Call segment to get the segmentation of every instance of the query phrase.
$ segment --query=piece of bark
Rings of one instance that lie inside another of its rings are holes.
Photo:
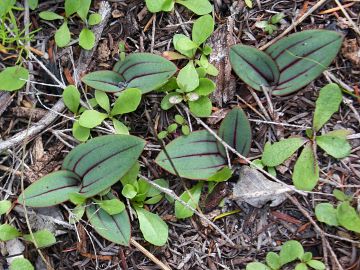
[[[236,79],[232,72],[232,68],[229,59],[229,50],[231,46],[235,44],[235,39],[233,35],[234,23],[234,18],[228,17],[225,23],[217,28],[209,40],[208,44],[212,47],[212,52],[209,58],[210,63],[214,65],[218,69],[219,73],[213,80],[216,85],[216,89],[212,95],[212,101],[217,105],[221,107],[225,103],[232,100],[235,94],[236,90]]]
[[[14,96],[10,95],[10,93],[6,92],[1,92],[0,90],[0,116],[2,115],[4,111],[5,111],[12,101]]]

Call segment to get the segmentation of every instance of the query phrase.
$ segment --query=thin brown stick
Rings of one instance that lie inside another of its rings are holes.
[[[130,242],[135,248],[141,252],[148,258],[152,261],[163,270],[171,270],[171,268],[167,266],[146,249],[139,243],[135,240],[132,238],[130,238]]]

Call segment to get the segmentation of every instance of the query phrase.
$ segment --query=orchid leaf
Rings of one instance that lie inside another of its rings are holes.
[[[118,214],[110,215],[98,205],[92,204],[86,207],[86,214],[89,221],[99,235],[110,241],[121,245],[128,246],[130,241],[131,233],[131,226],[129,218],[127,212],[125,210]],[[116,198],[110,193],[103,197],[109,200]]]
[[[146,53],[133,53],[126,57],[124,61],[120,61],[114,66],[113,71],[118,73],[124,80],[127,87],[132,88],[139,88],[143,93],[147,93],[158,88],[164,84],[174,75],[177,70],[177,68],[173,63],[162,57],[157,55]]]
[[[255,48],[249,46],[243,45],[236,45],[231,47],[229,56],[231,64],[236,74],[247,84],[256,90],[260,91],[263,86],[269,88],[277,84],[279,77],[279,72],[276,63],[272,60],[270,56],[263,52]]]
[[[129,171],[132,166],[133,166],[143,150],[145,144],[144,140],[134,136],[126,135],[106,135],[89,140],[87,143],[79,145],[72,150],[65,158],[62,168],[66,170],[72,171],[78,175],[82,180],[81,187],[79,193],[87,197],[91,197],[99,193],[108,188],[116,182]]]
[[[227,162],[219,152],[216,139],[207,131],[204,130],[191,133],[186,136],[181,136],[174,140],[166,146],[166,150],[172,162],[168,159],[164,151],[160,152],[156,159],[156,163],[164,169],[173,174],[176,174],[172,166],[172,163],[181,177],[198,180],[206,180],[225,166]]]
[[[339,110],[339,107],[342,101],[342,93],[340,87],[334,83],[330,83],[321,89],[318,99],[317,98],[313,122],[313,125],[316,131],[319,131],[324,124],[330,119],[333,114]]]
[[[18,199],[18,202],[26,206],[33,207],[46,207],[56,205],[69,200],[69,196],[71,193],[78,192],[80,188],[80,179],[78,175],[73,172],[64,170],[60,170],[49,174],[41,178],[35,182],[25,189],[23,193],[22,192]]]
[[[292,178],[294,183],[295,187],[302,190],[311,191],[316,185],[319,178],[319,167],[312,148],[310,144],[306,144],[295,164]]]
[[[324,30],[308,30],[290,35],[278,41],[268,48],[266,52],[276,63],[280,73],[280,77],[275,88],[273,89],[272,94],[275,95],[284,95],[289,94],[300,89],[308,84],[316,78],[328,67],[339,51],[343,40],[343,35],[339,32]]]
[[[249,153],[252,137],[251,131],[251,127],[248,119],[246,115],[242,109],[238,107],[235,107],[229,112],[223,120],[220,126],[218,133],[221,138],[228,144],[238,152],[245,157]],[[226,153],[224,148],[219,141],[218,144],[219,149],[224,157],[226,157]]]
[[[113,71],[108,70],[104,70],[102,71],[97,71],[90,73],[86,75],[82,78],[82,81],[89,86],[97,90],[101,90],[101,91],[113,93],[114,92],[118,92],[124,90],[123,83],[124,85],[125,81],[123,77],[119,74]]]

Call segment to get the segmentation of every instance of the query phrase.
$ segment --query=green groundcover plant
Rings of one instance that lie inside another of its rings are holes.
[[[157,215],[142,208],[146,204],[153,204],[162,199],[162,195],[142,179],[137,179],[139,168],[137,161],[145,145],[145,140],[129,135],[106,135],[89,140],[87,143],[76,146],[64,159],[61,170],[46,175],[26,188],[18,199],[18,203],[31,207],[47,207],[69,201],[75,205],[70,218],[70,222],[77,222],[86,214],[88,220],[99,234],[106,239],[118,244],[128,246],[131,235],[131,226],[125,205],[115,194],[117,194],[110,188],[121,180],[123,186],[122,193],[124,197],[130,199],[132,206],[136,211],[141,230],[146,240],[155,245],[164,245],[168,236],[168,228],[165,222]],[[156,180],[159,185],[167,186],[166,180]]]
[[[215,76],[219,73],[213,65],[209,63],[207,56],[211,53],[211,48],[203,43],[212,35],[214,28],[214,21],[212,16],[208,15],[204,15],[195,21],[192,30],[192,39],[182,34],[178,34],[174,35],[173,40],[174,48],[180,53],[174,52],[166,52],[165,54],[170,60],[185,59],[189,61],[178,73],[177,78],[173,78],[163,87],[157,90],[167,93],[161,103],[161,108],[166,111],[175,105],[184,101],[188,104],[190,111],[195,115],[199,117],[206,117],[210,116],[212,108],[212,103],[208,96],[217,88],[213,81],[206,77],[208,75]],[[199,59],[195,59],[200,51]]]
[[[173,10],[174,8],[175,3],[184,6],[193,12],[198,15],[204,15],[209,13],[212,12],[213,8],[209,0],[145,0],[146,4],[147,7],[149,11],[154,13],[162,11],[169,12]]]
[[[246,270],[275,270],[286,269],[282,266],[286,266],[291,263],[295,265],[295,267],[290,269],[299,270],[306,270],[310,269],[321,270],[325,270],[325,265],[321,261],[313,259],[311,252],[305,252],[303,247],[299,241],[291,240],[284,243],[281,247],[280,253],[271,252],[267,253],[266,258],[266,263],[254,262],[247,264]]]
[[[313,119],[313,128],[306,131],[308,138],[300,137],[291,137],[272,144],[266,143],[261,160],[262,166],[273,167],[278,166],[293,155],[299,148],[304,147],[295,164],[292,177],[294,185],[299,189],[310,191],[315,187],[319,178],[319,168],[315,150],[317,145],[329,155],[338,159],[344,158],[350,154],[351,147],[346,137],[350,134],[348,130],[334,130],[322,135],[315,134],[320,131],[323,126],[339,108],[342,100],[342,92],[338,85],[331,83],[322,88],[316,102],[316,106]]]
[[[278,29],[278,28],[277,24],[285,17],[284,13],[281,12],[274,15],[267,21],[260,21],[255,24],[256,26],[257,27],[264,30],[264,32],[265,32],[271,35],[272,33]]]
[[[84,22],[85,26],[81,31],[79,35],[79,45],[84,49],[88,50],[92,49],[95,43],[95,35],[89,28],[100,23],[102,19],[100,14],[95,13],[88,15],[91,3],[91,0],[80,0],[76,1],[70,0],[65,0],[65,16],[62,16],[54,12],[50,11],[44,11],[39,13],[39,17],[44,20],[50,21],[59,20],[63,20],[62,24],[57,30],[55,34],[55,41],[58,47],[65,47],[70,43],[71,39],[71,34],[68,26],[68,22],[73,15],[75,14],[80,17],[83,22]]]
[[[260,91],[266,89],[274,95],[286,95],[295,92],[308,84],[320,75],[330,64],[340,50],[343,38],[342,34],[333,31],[323,30],[308,30],[293,34],[279,40],[272,45],[264,52],[250,46],[244,45],[235,45],[231,47],[229,56],[231,64],[236,74],[247,84],[254,89]]]
[[[315,210],[315,214],[317,219],[321,222],[325,223],[330,226],[341,226],[353,232],[360,233],[360,216],[355,208],[351,204],[353,200],[353,196],[346,195],[345,193],[337,189],[333,190],[333,194],[339,202],[335,208],[332,204],[328,203],[320,203],[316,205]]]

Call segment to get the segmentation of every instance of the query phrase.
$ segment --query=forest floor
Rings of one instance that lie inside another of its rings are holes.
[[[312,252],[313,256],[325,262],[329,269],[360,270],[360,235],[338,227],[331,227],[317,221],[314,214],[314,206],[319,202],[329,201],[336,203],[331,191],[336,188],[353,195],[360,203],[360,99],[350,95],[344,95],[345,99],[339,110],[325,126],[324,130],[347,129],[351,131],[350,143],[352,147],[351,155],[339,161],[319,151],[320,181],[314,191],[305,196],[296,193],[290,194],[280,206],[256,208],[246,203],[236,203],[231,196],[232,188],[239,178],[238,169],[227,183],[219,185],[210,199],[201,199],[202,211],[210,219],[220,214],[235,210],[240,211],[213,221],[231,240],[233,244],[223,238],[213,227],[196,215],[189,219],[177,220],[174,214],[174,206],[165,200],[149,208],[157,212],[169,225],[169,239],[166,245],[158,248],[144,241],[137,224],[133,222],[132,237],[157,258],[172,269],[244,269],[251,261],[264,261],[268,251],[278,251],[281,244],[291,239],[300,241],[306,250]],[[213,97],[213,115],[204,121],[212,128],[217,129],[221,120],[229,109],[238,106],[243,108],[251,122],[253,140],[248,158],[252,160],[260,157],[267,141],[276,141],[294,135],[304,135],[306,128],[311,126],[316,100],[320,89],[329,82],[336,82],[356,95],[360,95],[360,40],[359,25],[360,3],[354,0],[340,1],[345,12],[338,6],[337,1],[326,1],[315,10],[308,12],[318,1],[289,0],[273,1],[255,0],[252,8],[247,8],[244,1],[214,0],[215,31],[209,42],[220,41],[224,51],[228,50],[228,36],[236,42],[261,48],[290,28],[290,33],[311,29],[327,29],[341,32],[345,36],[342,49],[325,73],[301,90],[286,96],[270,96],[271,105],[263,93],[251,91],[239,78],[228,72],[222,64],[218,64],[220,71],[217,96]],[[0,198],[14,201],[21,192],[21,176],[24,171],[24,186],[28,185],[48,173],[58,169],[66,153],[79,143],[71,136],[71,114],[63,107],[58,111],[61,92],[55,88],[29,83],[25,90],[14,93],[0,92],[0,194]],[[56,5],[62,8],[62,1],[42,1],[36,11],[30,11],[31,31],[40,28],[31,44],[34,54],[55,74],[66,83],[72,83],[74,68],[81,68],[82,75],[97,70],[110,69],[118,59],[118,43],[123,40],[126,45],[126,53],[139,52],[149,52],[160,55],[166,51],[173,50],[172,38],[175,33],[189,34],[196,16],[183,7],[176,4],[175,11],[152,14],[146,8],[143,0],[108,1],[111,6],[111,14],[107,24],[101,33],[101,38],[91,57],[82,54],[78,44],[73,44],[64,48],[57,48],[54,43],[54,22],[45,22],[38,17],[38,13]],[[159,269],[157,265],[135,247],[123,247],[104,240],[88,227],[81,223],[77,224],[77,231],[67,223],[67,213],[62,206],[47,209],[30,210],[31,222],[50,223],[57,235],[57,244],[42,250],[45,259],[56,269]],[[160,146],[152,130],[162,131],[171,123],[176,110],[162,111],[160,105],[163,94],[151,93],[144,96],[137,111],[126,116],[126,123],[130,126],[131,134],[144,138],[153,147],[144,151],[140,159],[143,174],[152,179],[162,177],[169,180],[171,189],[180,195],[191,181],[182,181],[160,169],[154,161]],[[279,29],[270,35],[255,26],[256,22],[269,19],[272,15],[282,11],[285,16],[279,24]],[[25,61],[34,81],[52,83],[52,80],[36,61]],[[6,218],[23,231],[28,231],[24,213],[17,205]],[[24,254],[36,265],[36,269],[47,269],[34,246],[23,243],[25,247]],[[278,168],[278,179],[292,185],[291,176],[295,158]],[[11,66],[14,62],[14,56],[0,52],[0,66]],[[82,29],[74,19],[69,25],[71,33],[77,33]],[[17,137],[30,127],[38,127],[27,137]],[[193,130],[204,129],[194,118],[190,118]],[[7,269],[5,256],[0,256],[0,269]],[[17,16],[19,23],[23,24],[25,12],[20,10]],[[100,1],[93,1],[92,10],[98,11]],[[233,164],[236,168],[247,162],[239,159]],[[223,206],[215,206],[223,199]],[[2,251],[8,247],[0,243]],[[175,132],[170,138],[181,135]],[[347,17],[352,17],[353,26]],[[178,60],[177,65],[181,67],[182,62]],[[180,107],[180,113],[187,115]]]

